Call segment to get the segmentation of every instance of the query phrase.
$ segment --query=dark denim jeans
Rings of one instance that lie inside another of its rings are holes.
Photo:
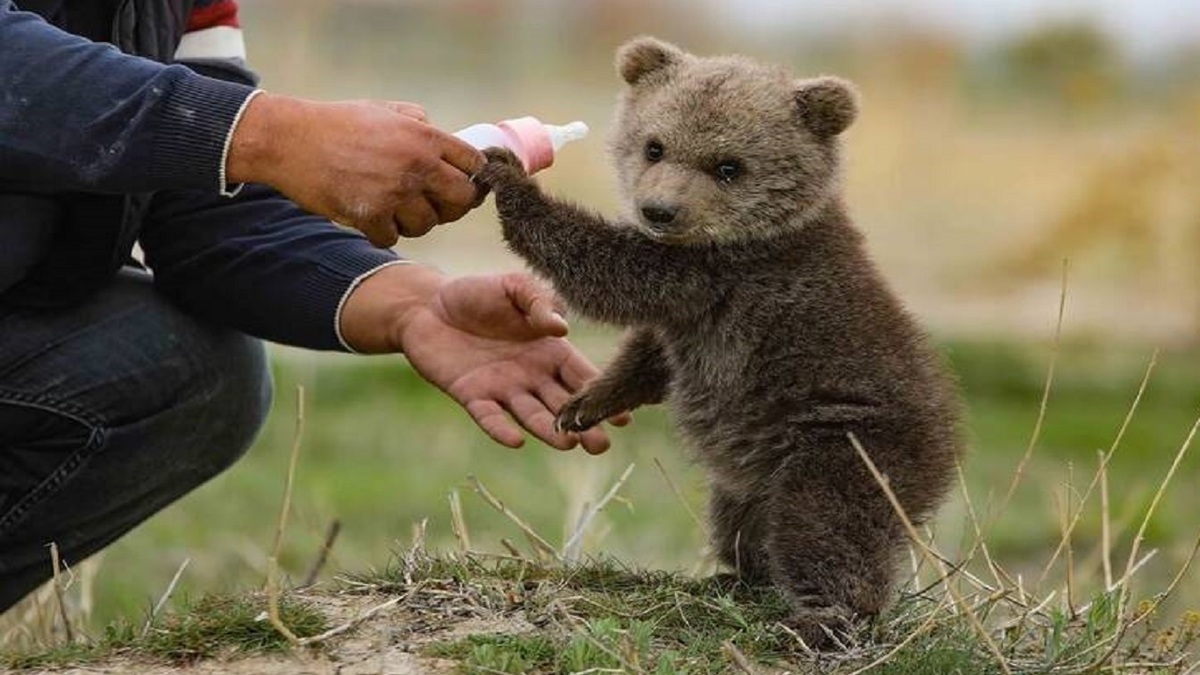
[[[156,512],[227,468],[243,454],[260,429],[270,404],[271,386],[262,343],[231,330],[211,326],[178,311],[154,290],[149,274],[127,268],[87,303],[65,310],[6,309],[0,295],[0,612],[13,604],[52,575],[48,545],[55,541],[66,564],[75,564],[107,545]]]

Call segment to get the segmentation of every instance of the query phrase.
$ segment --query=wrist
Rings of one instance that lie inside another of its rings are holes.
[[[232,132],[225,164],[225,175],[227,183],[256,183],[273,184],[271,169],[281,165],[281,153],[278,149],[287,146],[290,128],[302,102],[293,98],[262,92],[248,101]]]
[[[339,331],[344,342],[355,351],[361,353],[401,353],[405,351],[404,344],[405,336],[414,316],[427,308],[440,287],[446,282],[446,277],[435,269],[417,264],[402,263],[382,267],[368,277],[352,290],[343,307],[339,322]]]

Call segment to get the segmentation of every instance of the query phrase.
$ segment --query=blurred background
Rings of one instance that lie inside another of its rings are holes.
[[[550,122],[587,121],[593,135],[568,147],[540,180],[549,191],[612,214],[618,207],[604,140],[620,84],[612,65],[614,48],[632,36],[648,32],[698,53],[738,52],[790,66],[798,75],[839,74],[862,89],[862,116],[845,136],[848,202],[881,268],[947,354],[967,397],[972,451],[964,467],[965,485],[942,512],[936,538],[951,557],[971,547],[970,505],[983,522],[992,553],[1007,568],[1037,580],[1070,518],[1084,513],[1071,539],[1077,588],[1095,588],[1104,559],[1099,488],[1088,493],[1099,451],[1112,447],[1155,350],[1160,350],[1150,381],[1107,472],[1107,512],[1115,564],[1123,569],[1130,541],[1200,409],[1200,5],[1190,0],[1001,0],[973,4],[939,0],[820,3],[700,0],[241,0],[250,60],[272,91],[322,99],[373,98],[422,102],[434,123],[449,130],[529,114]],[[703,572],[704,533],[687,511],[703,513],[704,475],[684,457],[664,413],[644,410],[604,457],[557,453],[534,442],[515,452],[491,444],[454,405],[420,381],[399,358],[316,355],[280,348],[273,350],[278,397],[268,428],[242,464],[115,545],[84,575],[95,620],[137,615],[154,603],[184,560],[191,560],[174,596],[261,585],[279,506],[295,419],[297,384],[306,387],[307,421],[282,567],[297,580],[305,575],[332,520],[343,526],[322,577],[389,564],[393,552],[408,547],[413,524],[427,518],[430,548],[454,549],[447,495],[459,491],[473,548],[500,552],[502,536],[525,548],[520,532],[473,494],[466,479],[472,473],[547,538],[559,544],[630,463],[636,466],[620,495],[588,531],[585,552],[618,556],[632,565]],[[1186,455],[1150,523],[1146,546],[1160,551],[1143,570],[1146,594],[1161,590],[1185,561],[1200,527],[1200,461]],[[398,248],[455,274],[521,269],[521,262],[504,249],[490,203],[463,220]],[[603,327],[576,324],[577,343],[598,363],[611,354],[619,333]],[[1048,368],[1054,363],[1054,378],[1035,450],[1010,503],[1003,499],[1036,426]],[[1054,337],[1065,259],[1069,260],[1062,339],[1056,354]],[[1200,607],[1200,577],[1185,580],[1182,605]],[[1045,576],[1047,589],[1061,580],[1062,560]],[[655,460],[681,491],[676,497]]]
[[[1125,338],[1186,341],[1196,332],[1200,200],[1200,34],[1200,5],[1184,0],[1106,2],[1006,0],[970,8],[945,0],[828,3],[594,0],[470,0],[427,2],[246,0],[243,15],[252,62],[273,90],[321,98],[395,98],[422,102],[438,125],[448,129],[530,113],[551,122],[583,118],[595,131],[585,144],[570,147],[542,181],[550,188],[606,210],[616,204],[604,143],[619,82],[612,67],[613,49],[634,34],[652,33],[699,53],[739,52],[791,66],[799,76],[832,72],[852,78],[863,90],[863,115],[847,136],[848,198],[884,269],[916,310],[936,328],[957,333],[1040,335],[1053,320],[1062,258],[1071,257],[1072,328]],[[403,248],[456,273],[519,266],[503,252],[488,212]]]

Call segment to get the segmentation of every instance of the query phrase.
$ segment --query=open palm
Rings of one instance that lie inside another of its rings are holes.
[[[543,441],[564,451],[580,444],[590,453],[599,454],[609,447],[608,435],[598,427],[579,434],[555,432],[554,416],[570,396],[598,374],[596,368],[564,338],[568,325],[557,312],[557,299],[527,274],[461,277],[443,284],[427,303],[412,311],[401,338],[406,356],[420,374],[459,403],[491,438],[508,447],[520,447],[524,437],[514,420]]]

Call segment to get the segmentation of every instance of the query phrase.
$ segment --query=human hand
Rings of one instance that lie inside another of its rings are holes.
[[[470,178],[484,164],[483,155],[466,143],[426,123],[424,109],[412,103],[359,101],[324,103],[262,93],[250,102],[235,130],[226,164],[227,182],[256,182],[269,184],[307,210],[363,232],[375,246],[392,246],[400,236],[420,237],[436,225],[457,220],[482,200]]]
[[[448,279],[428,268],[412,265],[398,265],[381,270],[363,282],[347,301],[342,317],[342,334],[359,351],[386,352],[403,351],[419,374],[456,400],[489,436],[502,445],[516,448],[523,444],[522,426],[552,447],[565,450],[581,445],[591,454],[603,453],[611,444],[605,431],[597,426],[581,433],[559,432],[554,429],[555,414],[572,395],[598,374],[594,366],[564,338],[568,325],[559,313],[557,298],[527,274],[476,276]],[[628,414],[613,417],[614,425],[628,423]]]

